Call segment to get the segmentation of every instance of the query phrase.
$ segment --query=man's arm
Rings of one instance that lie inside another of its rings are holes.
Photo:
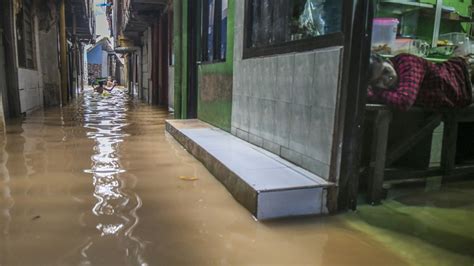
[[[110,89],[106,88],[103,89],[107,91],[110,92],[115,88],[116,84],[114,84]]]

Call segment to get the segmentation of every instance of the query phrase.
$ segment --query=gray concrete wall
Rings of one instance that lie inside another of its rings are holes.
[[[108,56],[108,52],[104,50],[102,50],[102,58],[101,63],[102,61],[101,68],[101,75],[100,77],[106,78],[110,75],[109,71]]]
[[[342,46],[306,52],[242,60],[243,42],[244,1],[236,1],[233,92],[232,111],[232,133],[241,138],[281,156],[328,180],[332,149],[333,136],[335,125],[336,105],[340,83]]]
[[[4,105],[4,101],[6,104],[7,98],[7,87],[6,82],[5,61],[3,41],[2,35],[3,37],[3,31],[0,27],[0,137],[5,131],[5,120]]]
[[[152,39],[151,34],[152,30],[149,27],[143,34],[142,41],[141,66],[141,76],[142,84],[141,88],[143,93],[142,98],[145,102],[151,103],[151,87],[152,81],[151,83],[152,53],[152,49],[151,45]]]
[[[43,88],[42,65],[40,51],[45,49],[49,49],[49,46],[41,47],[39,43],[39,38],[38,21],[37,16],[34,15],[35,45],[36,69],[31,69],[19,68],[18,73],[18,79],[20,100],[21,112],[24,113],[28,113],[33,111],[43,106]]]
[[[42,66],[42,76],[44,87],[44,106],[58,106],[60,103],[60,78],[58,52],[59,51],[57,38],[58,34],[58,28],[55,22],[49,29],[42,31],[41,29],[39,32],[39,45],[41,50],[39,63],[40,62]]]

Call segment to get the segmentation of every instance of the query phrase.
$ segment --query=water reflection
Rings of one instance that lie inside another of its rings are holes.
[[[3,138],[0,134],[0,182],[4,184],[1,186],[0,195],[0,223],[1,227],[0,234],[4,235],[5,244],[9,242],[8,235],[10,224],[12,220],[11,215],[11,209],[15,203],[11,194],[10,181],[10,177],[8,169],[5,164],[8,162],[9,156],[5,148],[6,144],[6,138]],[[5,245],[0,252],[0,254],[7,254]],[[0,256],[0,266],[6,262],[1,258],[4,256]]]
[[[16,125],[9,124],[7,139],[0,139],[0,265],[161,265],[270,264],[291,265],[295,264],[316,265],[403,265],[423,261],[427,265],[472,265],[472,256],[459,256],[459,251],[466,253],[472,250],[471,216],[467,213],[473,206],[469,196],[473,194],[474,186],[447,187],[441,198],[431,194],[421,200],[417,197],[396,197],[396,202],[377,207],[361,206],[357,212],[334,217],[313,217],[283,221],[257,222],[252,219],[248,211],[236,202],[218,180],[169,135],[165,134],[164,119],[169,118],[167,110],[131,101],[119,91],[110,98],[98,98],[87,91],[68,106],[30,115]],[[438,232],[425,230],[435,224],[442,224],[441,233],[458,234],[450,243]],[[179,176],[195,176],[198,180],[191,182],[181,180]],[[437,247],[426,239],[435,239],[445,242]],[[390,230],[390,225],[397,226],[405,230]],[[447,252],[442,247],[452,247]]]
[[[101,237],[109,236],[116,237],[128,260],[131,264],[147,265],[142,256],[145,246],[140,239],[133,236],[133,230],[140,220],[136,212],[141,206],[141,201],[137,194],[132,191],[126,189],[125,175],[126,171],[120,163],[120,144],[129,135],[124,132],[124,127],[128,126],[127,119],[127,95],[120,91],[116,91],[109,97],[100,96],[90,91],[85,91],[83,105],[84,127],[90,129],[86,137],[95,140],[94,153],[91,157],[91,168],[83,171],[92,175],[96,203],[92,209],[94,215],[101,218],[95,227],[100,233]],[[93,241],[85,245],[81,252],[81,256],[86,260],[89,250],[93,248]]]

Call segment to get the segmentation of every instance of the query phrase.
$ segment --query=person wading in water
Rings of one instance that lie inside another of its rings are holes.
[[[104,86],[104,82],[102,81],[101,80],[98,84],[100,85],[95,88],[94,87],[94,91],[100,93],[98,94],[103,94],[104,91],[110,92],[115,88],[116,84],[115,81],[112,87],[110,89]]]

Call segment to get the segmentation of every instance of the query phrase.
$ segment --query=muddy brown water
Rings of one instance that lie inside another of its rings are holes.
[[[0,137],[0,265],[172,265],[181,264],[198,265],[259,264],[356,265],[402,265],[406,263],[372,238],[347,226],[340,217],[316,217],[267,222],[258,222],[245,210],[205,168],[164,131],[164,121],[169,115],[166,111],[132,101],[121,91],[115,91],[113,96],[103,98],[87,91],[73,103],[64,109],[55,108],[33,113],[22,121],[9,123],[6,137]],[[179,177],[197,177],[189,180]]]

